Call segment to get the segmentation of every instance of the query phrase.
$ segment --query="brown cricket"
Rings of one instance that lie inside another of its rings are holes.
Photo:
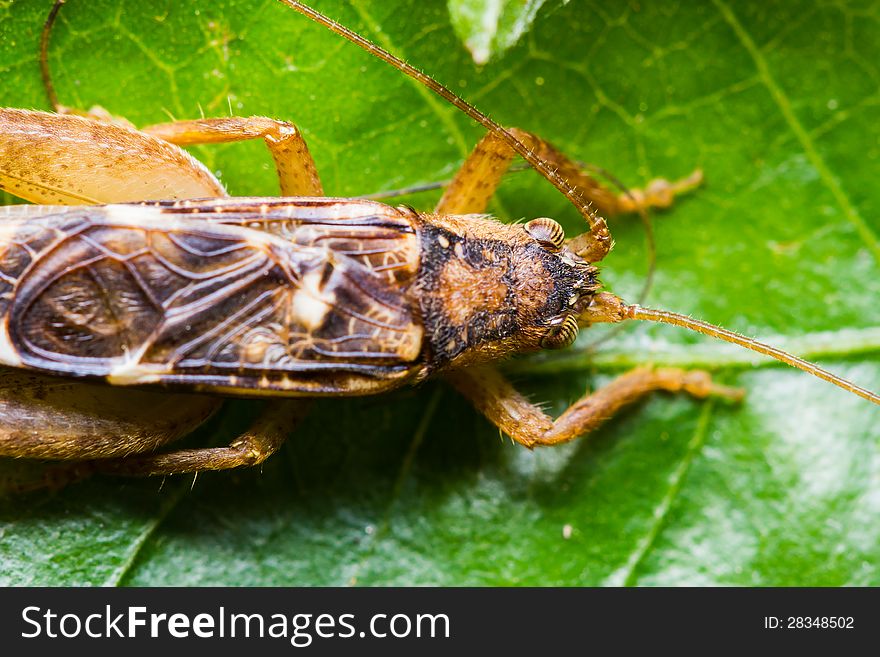
[[[526,447],[555,445],[588,433],[628,404],[656,390],[738,398],[742,392],[713,383],[708,373],[697,370],[638,368],[576,401],[555,421],[517,392],[492,364],[511,355],[569,346],[583,326],[633,319],[666,322],[723,339],[791,364],[877,404],[879,396],[784,352],[720,328],[674,313],[631,305],[601,289],[596,266],[613,246],[604,216],[669,205],[675,195],[698,184],[698,174],[678,182],[654,181],[644,190],[615,195],[549,143],[526,131],[502,128],[429,77],[300,2],[280,0],[412,76],[488,129],[431,213],[348,198],[326,198],[308,149],[296,125],[263,117],[177,121],[138,129],[98,114],[80,115],[57,104],[45,66],[47,88],[58,113],[0,108],[0,188],[38,205],[0,207],[0,359],[5,399],[0,400],[0,456],[88,462],[88,469],[132,475],[162,475],[256,465],[278,449],[307,407],[303,398],[376,394],[442,375],[504,433]],[[567,240],[559,223],[546,217],[511,226],[482,215],[500,180],[517,154],[567,196],[587,222],[588,231]],[[179,147],[263,138],[276,164],[282,198],[230,198],[216,177]],[[224,394],[279,396],[249,431],[227,447],[158,452],[212,415]],[[61,2],[53,7],[43,35],[43,62],[51,26]]]

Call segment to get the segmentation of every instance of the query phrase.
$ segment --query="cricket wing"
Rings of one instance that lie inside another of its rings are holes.
[[[367,394],[398,386],[417,373],[423,331],[401,288],[357,261],[324,247],[298,245],[263,231],[184,218],[163,216],[157,207],[107,206],[98,208],[74,208],[18,221],[9,217],[0,224],[0,314],[4,331],[0,336],[0,363],[71,375],[104,377],[116,384],[163,383],[248,394],[280,392],[293,395]]]
[[[419,261],[419,245],[416,228],[417,214],[407,207],[397,208],[373,201],[344,198],[320,197],[234,197],[176,201],[148,202],[143,206],[158,208],[165,217],[178,216],[201,219],[208,222],[244,226],[278,235],[291,243],[304,247],[321,247],[355,260],[368,269],[383,276],[391,285],[408,285],[416,278]]]

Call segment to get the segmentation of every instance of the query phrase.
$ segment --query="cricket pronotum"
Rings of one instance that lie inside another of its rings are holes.
[[[705,370],[639,367],[578,400],[554,420],[520,394],[493,365],[511,355],[569,346],[583,327],[634,320],[661,322],[700,332],[780,360],[876,404],[876,394],[783,351],[685,315],[633,305],[602,289],[597,265],[613,246],[605,217],[667,204],[698,181],[692,176],[677,182],[656,179],[644,189],[620,195],[606,188],[550,143],[523,129],[502,127],[422,72],[298,1],[280,0],[410,76],[481,124],[487,131],[430,213],[353,198],[327,198],[303,136],[295,125],[267,117],[202,118],[134,128],[99,114],[75,112],[58,104],[47,72],[47,88],[58,113],[0,108],[0,188],[38,205],[0,209],[0,361],[20,391],[0,430],[0,455],[88,462],[88,470],[133,475],[161,475],[256,465],[277,450],[305,411],[304,398],[377,394],[437,376],[446,379],[498,428],[525,447],[558,445],[588,433],[626,406],[657,390],[738,399],[743,391],[716,384]],[[512,226],[483,215],[502,177],[517,154],[556,187],[580,212],[587,230],[569,239],[555,220],[543,217]],[[179,147],[263,138],[276,165],[282,197],[230,197],[214,175]],[[159,452],[213,413],[223,395],[278,397],[250,430],[227,447]],[[50,391],[27,370],[81,379]],[[207,394],[182,402],[174,394],[131,388],[167,385]],[[38,412],[43,429],[38,435],[23,429]],[[99,406],[102,412],[85,423],[77,410]],[[44,51],[58,6],[57,2],[43,35]]]

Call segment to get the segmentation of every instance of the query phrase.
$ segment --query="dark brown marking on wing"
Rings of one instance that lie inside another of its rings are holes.
[[[366,394],[399,385],[418,372],[423,333],[402,285],[358,259],[335,251],[325,239],[303,244],[238,225],[218,225],[198,217],[168,216],[165,210],[128,206],[108,206],[30,218],[28,223],[7,222],[0,237],[0,307],[8,327],[9,344],[26,366],[78,375],[108,376],[117,383],[160,382],[243,392],[264,390],[300,394]]]

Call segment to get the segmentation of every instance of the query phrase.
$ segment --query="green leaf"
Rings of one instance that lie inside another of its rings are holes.
[[[141,482],[98,478],[61,490],[8,499],[0,507],[0,582],[7,584],[224,584],[247,585],[447,584],[620,585],[879,585],[880,581],[880,409],[812,377],[671,327],[635,325],[611,336],[591,358],[588,348],[602,331],[592,328],[570,351],[513,362],[517,384],[553,412],[636,362],[701,366],[749,393],[741,406],[659,394],[626,410],[595,434],[560,448],[528,451],[511,444],[441,381],[375,398],[321,400],[282,451],[258,469]],[[646,305],[684,312],[795,350],[872,390],[880,390],[880,139],[878,8],[871,2],[702,3],[546,2],[526,36],[498,60],[478,69],[461,49],[445,3],[416,0],[316,2],[315,6],[429,72],[503,123],[539,132],[579,160],[597,163],[634,188],[657,176],[680,177],[702,166],[707,184],[654,218],[659,269]],[[274,1],[70,0],[62,11],[50,57],[61,102],[85,108],[97,104],[140,125],[179,116],[267,114],[295,121],[304,130],[330,195],[359,194],[447,179],[480,137],[480,129],[414,83]],[[0,3],[0,105],[46,109],[36,57],[39,31],[51,1]],[[260,143],[194,149],[236,194],[277,194],[269,158]],[[506,182],[492,211],[505,218],[556,216],[571,234],[582,229],[577,213],[543,180],[524,172]],[[602,266],[605,284],[626,298],[637,298],[648,266],[643,230],[636,220],[613,220],[617,248]],[[228,443],[259,410],[255,402],[233,401],[186,444]],[[438,195],[428,192],[405,200],[429,209]]]
[[[448,7],[453,28],[471,54],[475,63],[482,66],[498,54],[502,54],[516,44],[529,29],[545,0],[448,0]]]

